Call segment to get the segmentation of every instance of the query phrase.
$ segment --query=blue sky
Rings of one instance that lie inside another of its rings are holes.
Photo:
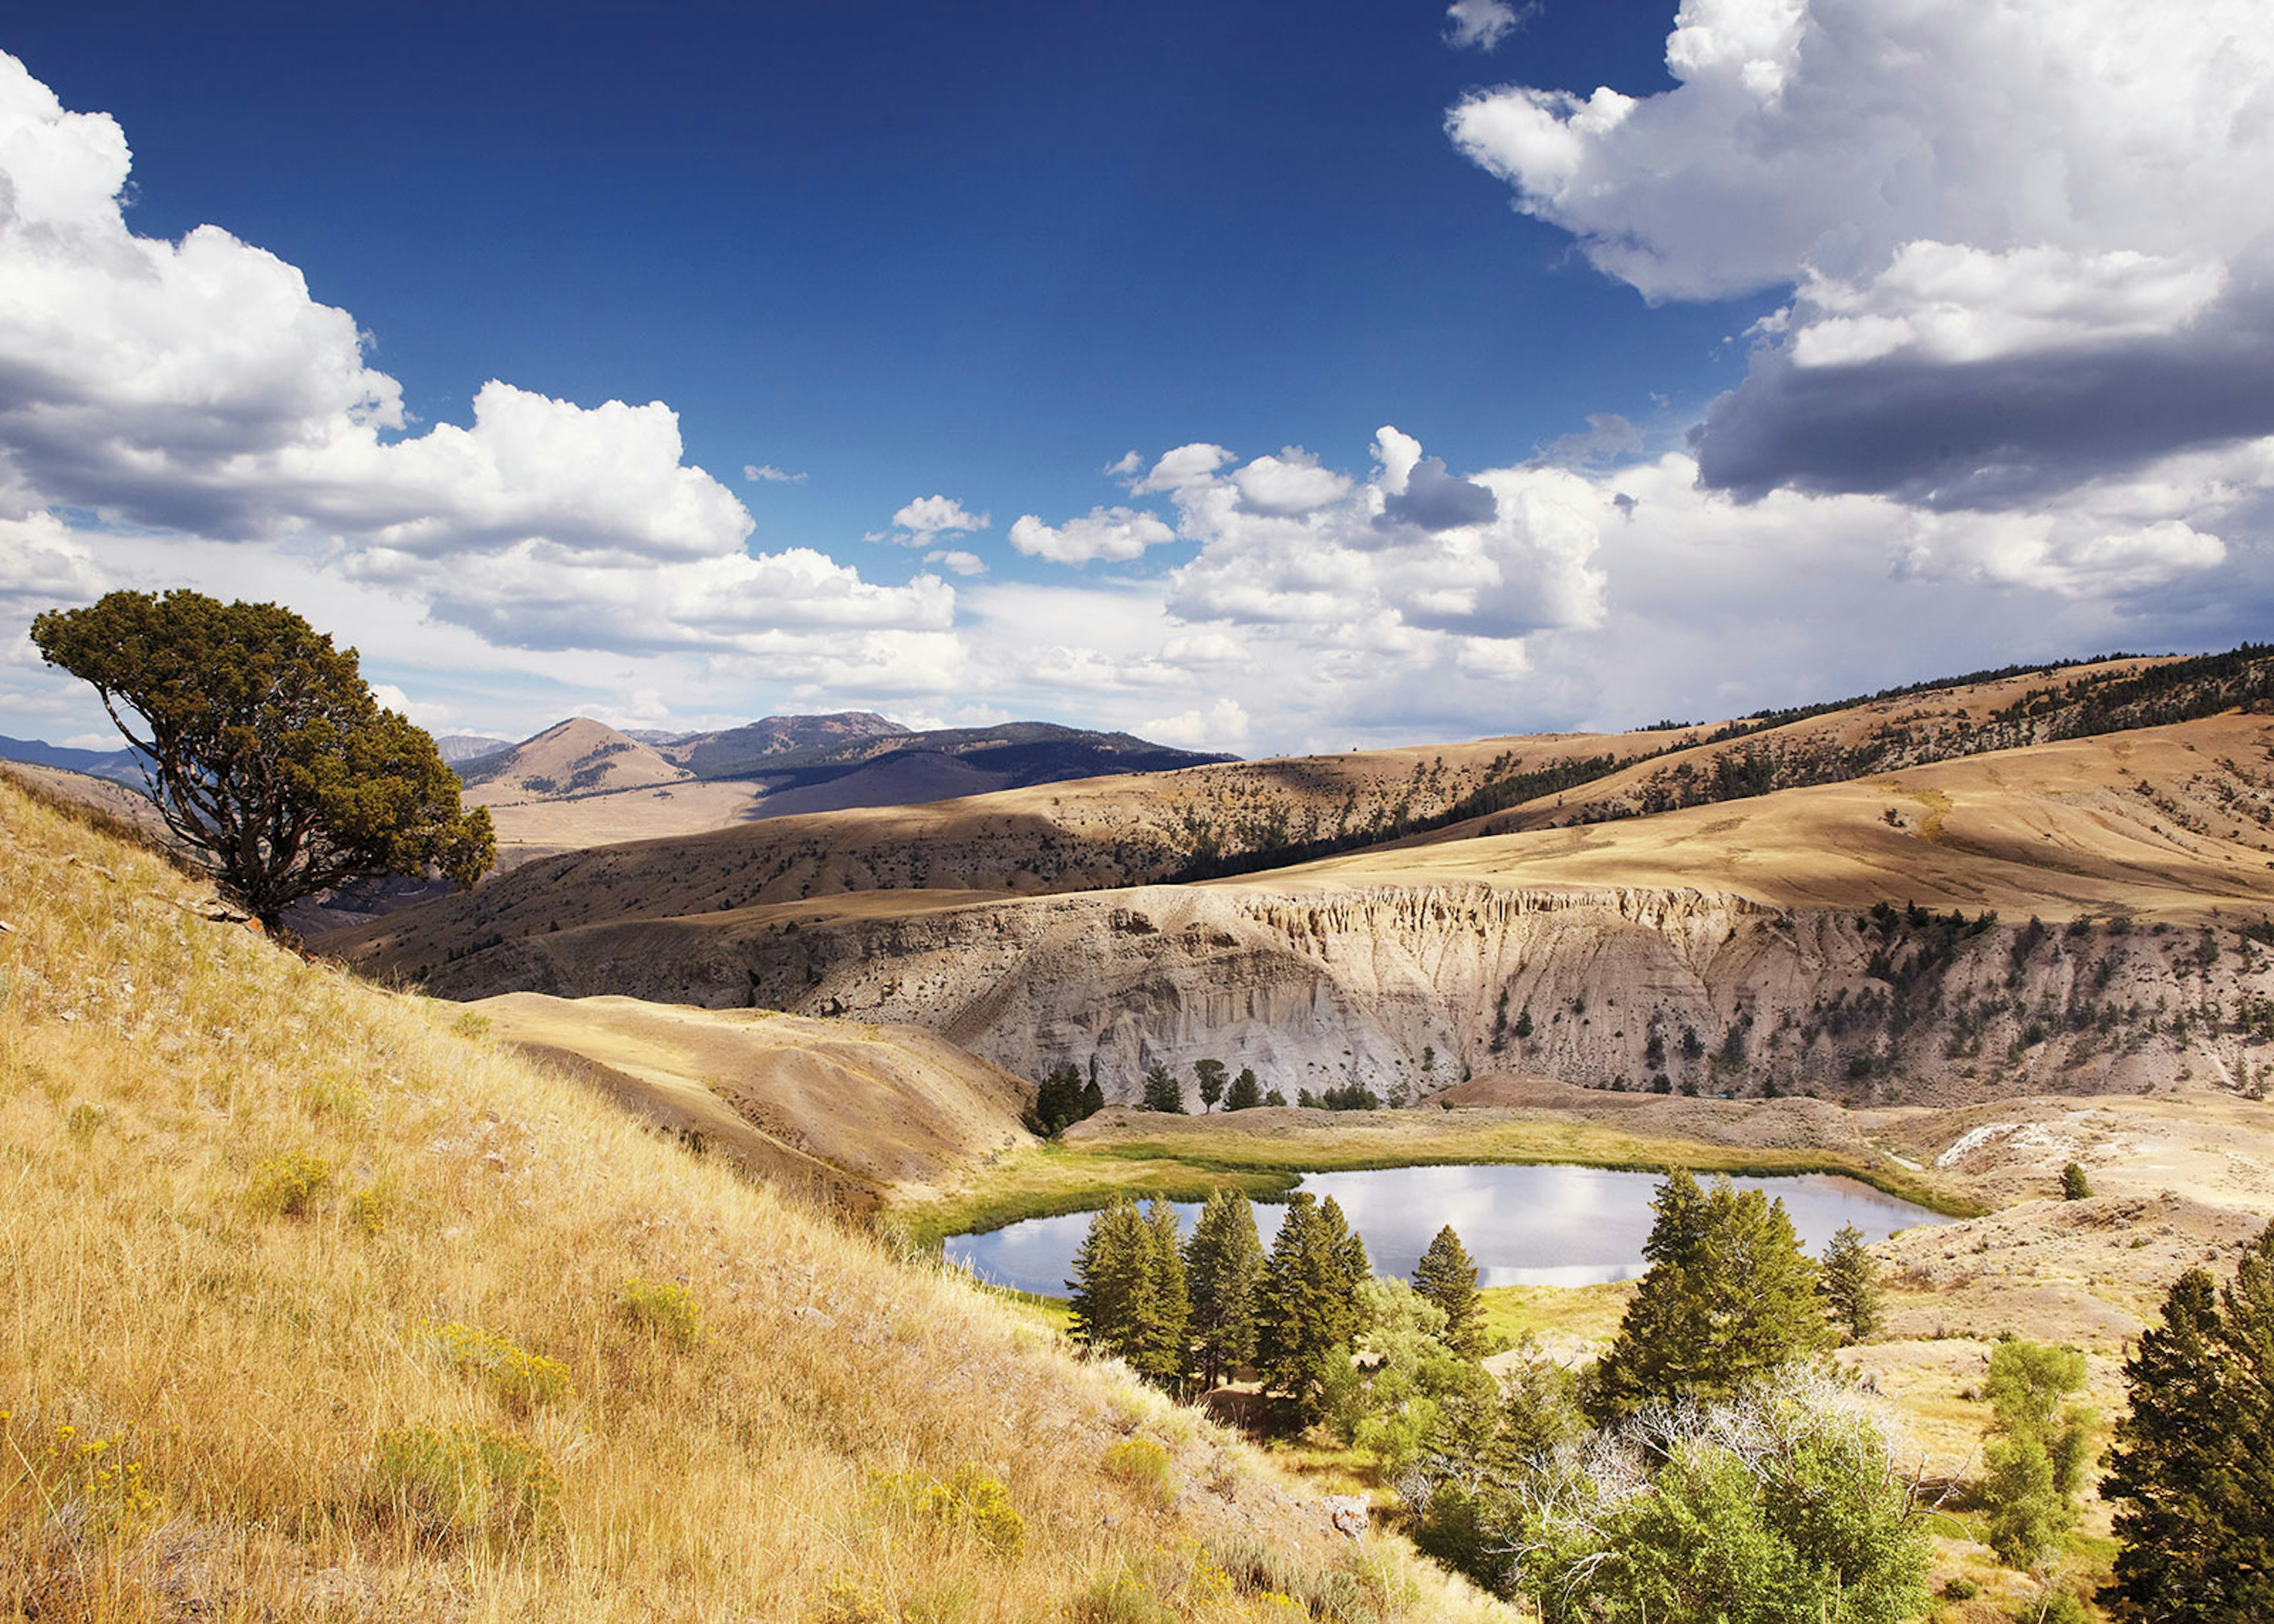
[[[1040,715],[1250,753],[1726,713],[1981,665],[2107,647],[2202,647],[2263,631],[2269,436],[2265,90],[2274,33],[2261,7],[2200,0],[2154,25],[2108,0],[1716,0],[1318,6],[650,6],[132,9],[94,3],[11,21],[0,157],[18,195],[0,237],[1,609],[10,620],[123,584],[281,598],[364,649],[369,673],[433,728],[523,733],[573,710],[655,726],[861,704],[920,724]],[[101,713],[18,640],[0,667],[0,731],[93,740]]]

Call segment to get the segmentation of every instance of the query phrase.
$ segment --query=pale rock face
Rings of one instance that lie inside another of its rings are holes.
[[[1321,891],[1214,885],[1160,887],[815,920],[629,921],[579,933],[574,954],[549,955],[545,936],[506,944],[455,977],[447,966],[430,986],[443,996],[508,983],[573,996],[604,991],[718,1007],[744,1004],[925,1026],[1028,1078],[1064,1062],[1096,1068],[1109,1101],[1133,1100],[1145,1066],[1215,1057],[1294,1097],[1353,1080],[1418,1100],[1500,1071],[1644,1090],[1659,1072],[1706,1094],[1819,1091],[1831,1097],[1954,1102],[2021,1091],[2126,1091],[2172,1079],[2183,1066],[2218,1078],[2234,1063],[2233,1022],[2274,971],[2244,970],[2233,942],[2207,974],[2194,966],[2192,932],[2039,931],[2019,959],[2020,928],[1989,924],[1929,953],[1932,928],[1889,936],[1855,913],[1780,909],[1728,893],[1631,888],[1383,887]],[[2198,1020],[2186,1040],[2172,1035],[2169,1012],[2210,1004],[2225,1011],[2226,1036]]]

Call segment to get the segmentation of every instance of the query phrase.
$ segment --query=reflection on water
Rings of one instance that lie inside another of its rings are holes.
[[[1337,1199],[1379,1274],[1408,1276],[1440,1227],[1451,1223],[1478,1266],[1480,1285],[1582,1285],[1634,1278],[1645,1270],[1642,1249],[1651,1229],[1658,1175],[1560,1166],[1462,1165],[1316,1174],[1303,1178],[1302,1190]],[[988,1233],[950,1237],[945,1256],[995,1283],[1047,1295],[1065,1295],[1072,1260],[1089,1227],[1091,1214],[1035,1219]],[[1840,1226],[1852,1222],[1873,1241],[1908,1227],[1948,1221],[1849,1178],[1813,1175],[1732,1181],[1781,1198],[1805,1248],[1818,1255]],[[1267,1249],[1276,1233],[1284,1207],[1259,1203],[1255,1215]],[[1188,1234],[1200,1207],[1180,1203],[1177,1208]]]

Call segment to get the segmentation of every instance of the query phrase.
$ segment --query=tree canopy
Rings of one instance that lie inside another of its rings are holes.
[[[1442,1312],[1447,1320],[1442,1340],[1457,1356],[1465,1358],[1480,1357],[1484,1350],[1483,1329],[1478,1321],[1477,1268],[1454,1229],[1449,1224],[1442,1227],[1418,1262],[1412,1282],[1415,1291]]]
[[[1865,1246],[1863,1232],[1852,1223],[1841,1226],[1826,1250],[1821,1267],[1821,1288],[1828,1313],[1843,1343],[1851,1344],[1865,1340],[1878,1330],[1882,1318],[1877,1265]]]
[[[1337,1364],[1346,1365],[1360,1324],[1359,1289],[1371,1274],[1362,1241],[1348,1226],[1337,1203],[1329,1196],[1322,1205],[1308,1192],[1293,1193],[1268,1260],[1259,1315],[1257,1363],[1267,1389],[1284,1394],[1299,1417],[1307,1421],[1318,1415],[1327,1384]]]
[[[273,930],[290,904],[358,876],[440,874],[469,887],[494,863],[494,837],[486,808],[463,809],[457,781],[425,732],[375,702],[352,649],[338,650],[297,613],[275,604],[224,603],[190,590],[164,593],[113,592],[89,607],[45,612],[34,620],[31,637],[47,661],[94,685],[115,724],[142,758],[154,798],[169,829],[206,859],[220,882]]]
[[[1705,1192],[1686,1170],[1670,1173],[1654,1201],[1657,1217],[1644,1252],[1652,1267],[1640,1282],[1612,1348],[1599,1365],[1588,1408],[1598,1420],[1610,1421],[1656,1402],[1728,1399],[1766,1372],[1823,1351],[1833,1338],[1818,1292],[1818,1268],[1803,1253],[1781,1201],[1773,1202],[1758,1190],[1738,1191],[1724,1177]]]
[[[1992,1351],[1985,1389],[1995,1419],[1984,1453],[1986,1469],[1981,1493],[1987,1511],[1987,1542],[2002,1562],[2017,1568],[2031,1566],[2078,1522],[2077,1499],[2089,1455],[2090,1411],[2064,1401],[2084,1386],[2088,1368],[2083,1354],[2073,1348],[2017,1340],[2001,1341]]]
[[[2274,1617],[2274,1225],[2246,1251],[2233,1282],[2222,1291],[2206,1270],[2192,1269],[2170,1289],[2159,1324],[2146,1331],[2125,1368],[2130,1412],[2118,1423],[2101,1495],[2120,1504],[2113,1528],[2123,1545],[2115,1560],[2115,1580],[2100,1598],[2122,1618],[2175,1620],[2186,1624],[2237,1624]]]
[[[1191,1309],[1191,1330],[1201,1372],[1212,1389],[1228,1371],[1254,1357],[1258,1294],[1263,1274],[1264,1256],[1250,1201],[1240,1192],[1218,1189],[1210,1194],[1185,1250],[1184,1261]]]
[[[1073,1262],[1071,1331],[1074,1340],[1099,1353],[1118,1356],[1140,1374],[1172,1392],[1181,1384],[1188,1361],[1187,1325],[1190,1309],[1176,1212],[1165,1200],[1157,1199],[1143,1213],[1126,1193],[1096,1215]]]

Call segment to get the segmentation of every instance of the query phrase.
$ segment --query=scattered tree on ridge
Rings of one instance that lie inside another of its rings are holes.
[[[171,831],[202,854],[220,882],[274,932],[291,903],[359,876],[439,873],[468,888],[494,864],[494,837],[486,808],[463,809],[459,783],[425,731],[377,703],[361,675],[356,650],[337,649],[295,613],[274,604],[223,603],[191,590],[111,593],[87,608],[48,611],[34,619],[31,637],[47,661],[94,685],[113,721],[141,756],[154,801]]]
[[[1258,1108],[1263,1101],[1258,1080],[1252,1068],[1243,1067],[1231,1085],[1226,1107],[1228,1112]]]
[[[2017,1569],[2030,1567],[2074,1526],[2081,1514],[2076,1501],[2088,1457],[2090,1411],[2080,1406],[2064,1404],[2065,1398],[2083,1387],[2086,1373],[2085,1356],[2074,1349],[2010,1339],[1996,1345],[1984,1389],[1995,1417],[1984,1451],[1986,1470],[1981,1491],[1987,1510],[1987,1542],[2001,1561]]]
[[[1185,1249],[1184,1262],[1191,1310],[1190,1329],[1199,1371],[1208,1388],[1214,1389],[1231,1369],[1254,1358],[1258,1292],[1263,1277],[1264,1255],[1250,1201],[1239,1192],[1220,1190],[1211,1192]]]
[[[1156,1061],[1146,1071],[1143,1076],[1141,1109],[1185,1115],[1181,1083],[1164,1063]]]
[[[1226,1086],[1226,1069],[1223,1062],[1211,1058],[1204,1058],[1194,1063],[1193,1068],[1203,1108],[1203,1115],[1211,1110],[1224,1095]]]
[[[2274,1616],[2274,1225],[2245,1251],[2234,1281],[2221,1291],[2208,1271],[2193,1268],[2169,1289],[2160,1324],[2145,1332],[2124,1368],[2130,1412],[2118,1423],[2100,1493],[2117,1503],[2115,1579],[2099,1596],[2120,1617],[2205,1624],[2251,1624]]]
[[[1649,1405],[1690,1397],[1703,1402],[1728,1398],[1766,1372],[1822,1352],[1833,1339],[1818,1292],[1816,1267],[1803,1252],[1783,1207],[1758,1190],[1738,1191],[1722,1177],[1704,1192],[1691,1175],[1678,1169],[1669,1174],[1655,1198],[1656,1221],[1644,1251],[1652,1266],[1630,1304],[1613,1346],[1597,1367],[1587,1407],[1599,1423],[1614,1421]]]
[[[1862,1231],[1851,1223],[1841,1226],[1826,1252],[1820,1272],[1821,1287],[1827,1311],[1843,1344],[1849,1345],[1864,1341],[1878,1330],[1882,1319],[1877,1264],[1866,1248]]]
[[[1445,1313],[1447,1324],[1442,1337],[1447,1347],[1461,1358],[1480,1358],[1484,1349],[1483,1331],[1478,1321],[1477,1268],[1452,1226],[1443,1225],[1417,1264],[1412,1278],[1414,1290]]]
[[[2061,1190],[2065,1199],[2072,1201],[2090,1199],[2092,1193],[2085,1169],[2077,1162],[2073,1161],[2064,1166],[2060,1177]]]

